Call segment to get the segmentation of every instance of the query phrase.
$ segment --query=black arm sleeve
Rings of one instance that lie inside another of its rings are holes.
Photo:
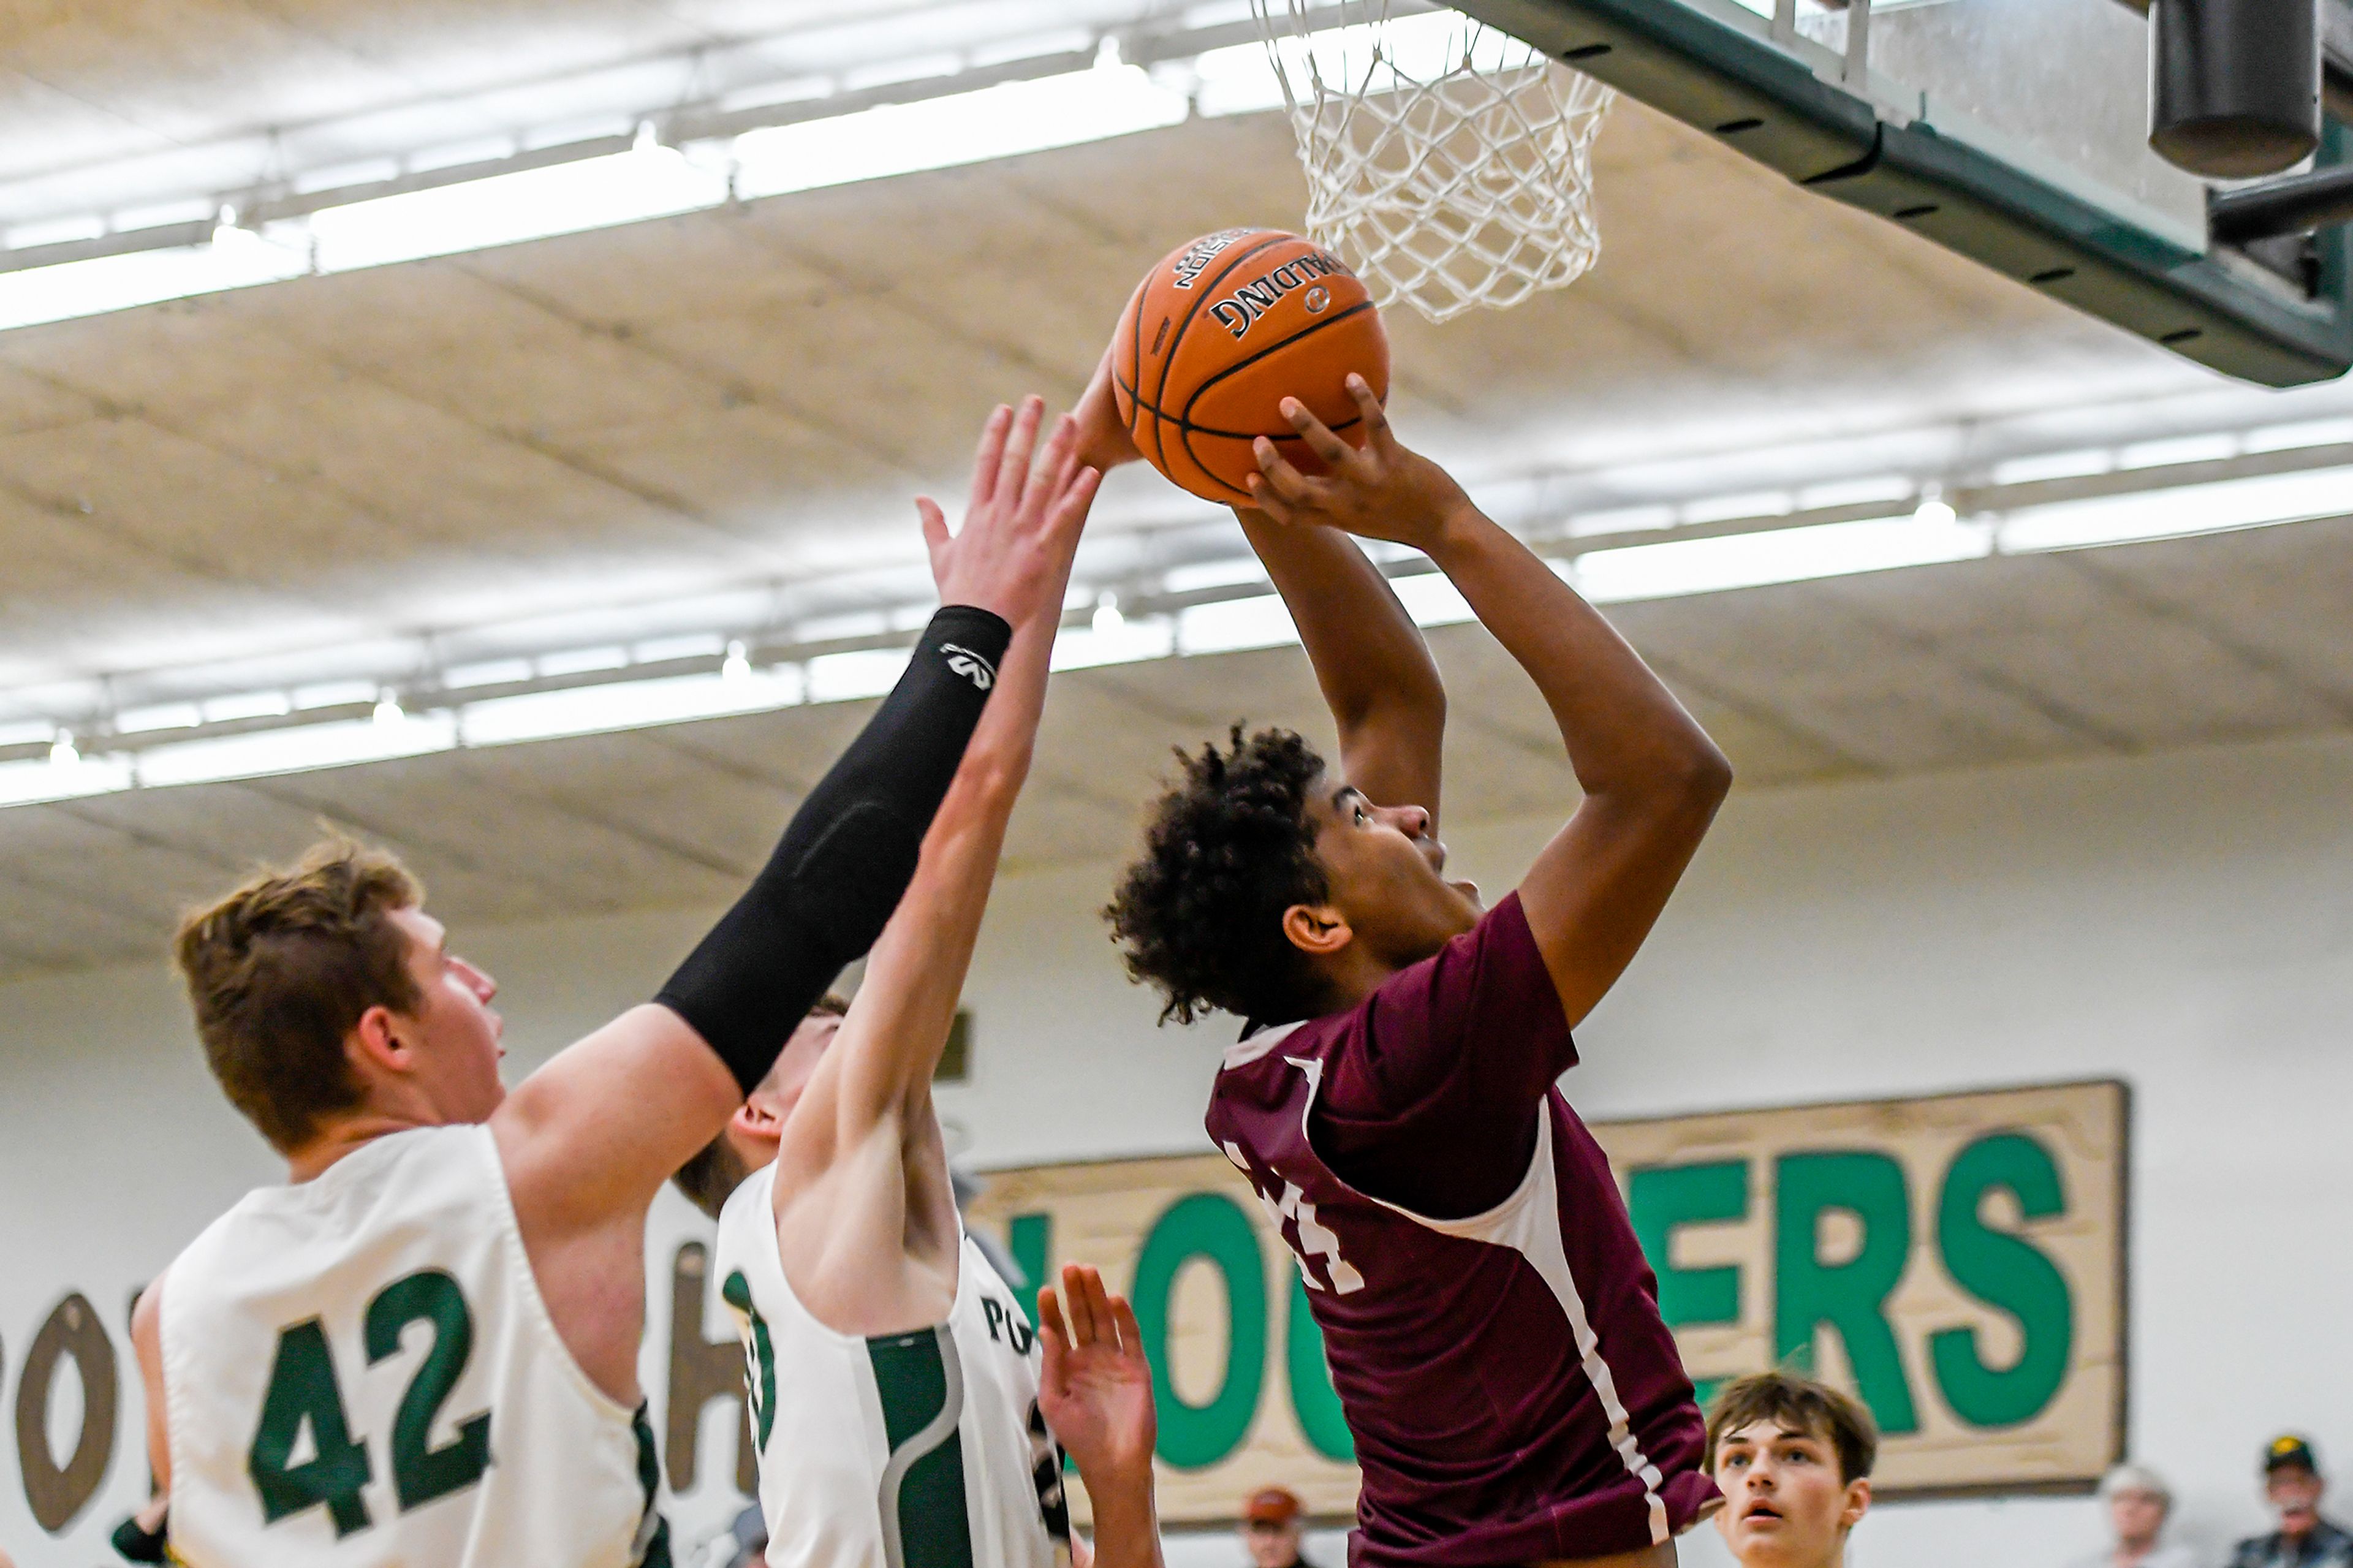
[[[926,628],[902,679],[856,740],[798,808],[767,865],[659,991],[655,1000],[679,1015],[715,1050],[747,1093],[765,1076],[789,1036],[844,967],[872,947],[915,872],[920,847],[958,768],[1011,637],[1008,623],[987,610],[959,605],[941,608]]]

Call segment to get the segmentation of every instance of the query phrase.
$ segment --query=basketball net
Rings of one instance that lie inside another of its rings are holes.
[[[1353,266],[1381,306],[1403,299],[1431,321],[1443,321],[1473,307],[1509,308],[1536,290],[1564,287],[1586,272],[1599,254],[1590,168],[1590,147],[1614,92],[1524,44],[1451,10],[1390,16],[1391,0],[1251,0],[1282,83],[1310,186],[1308,233]]]

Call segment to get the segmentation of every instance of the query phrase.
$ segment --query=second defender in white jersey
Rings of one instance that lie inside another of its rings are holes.
[[[681,1173],[681,1186],[709,1210],[725,1197],[717,1267],[747,1351],[772,1568],[1053,1568],[1070,1539],[1060,1500],[1058,1437],[1074,1457],[1092,1501],[1103,1568],[1158,1563],[1152,1497],[1150,1381],[1131,1312],[1103,1296],[1097,1277],[1067,1272],[1068,1322],[1052,1291],[1041,1297],[1045,1342],[961,1226],[931,1089],[1039,721],[1060,599],[1056,593],[1015,628],[997,688],[923,847],[913,880],[873,951],[863,985],[843,1018],[810,1017],[721,1136]],[[1069,488],[1077,426],[1065,417],[1033,477],[1024,438],[975,474],[976,508],[1016,489],[1025,511]],[[925,533],[938,550],[948,538],[936,508],[926,507]]]
[[[774,1217],[776,1168],[772,1163],[742,1184],[723,1209],[716,1251],[723,1299],[735,1314],[745,1342],[761,1508],[769,1526],[771,1563],[879,1563],[899,1568],[971,1563],[1052,1568],[1071,1540],[1057,1446],[1040,1413],[1040,1342],[1015,1295],[969,1237],[962,1240],[956,1291],[944,1322],[907,1331],[870,1336],[840,1332],[816,1319],[796,1296],[779,1263]]]

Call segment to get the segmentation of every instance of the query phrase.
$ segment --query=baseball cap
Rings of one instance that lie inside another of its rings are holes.
[[[1279,1487],[1268,1487],[1253,1494],[1245,1504],[1244,1518],[1248,1523],[1279,1526],[1288,1524],[1298,1518],[1302,1510],[1300,1500],[1288,1489]]]
[[[2308,1440],[2299,1435],[2284,1434],[2272,1440],[2266,1447],[2263,1468],[2266,1475],[2284,1468],[2301,1467],[2317,1475],[2319,1470],[2316,1454]]]

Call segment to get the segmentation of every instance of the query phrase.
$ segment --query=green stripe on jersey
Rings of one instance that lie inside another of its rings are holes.
[[[974,1553],[959,1432],[964,1391],[961,1366],[950,1331],[944,1326],[905,1334],[872,1337],[866,1340],[891,1450],[879,1497],[890,1568],[974,1568]]]

